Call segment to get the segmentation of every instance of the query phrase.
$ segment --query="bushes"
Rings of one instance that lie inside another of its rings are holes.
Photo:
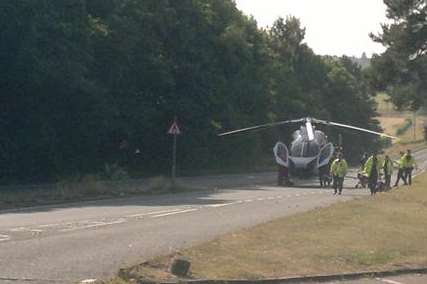
[[[424,124],[424,137],[427,142],[427,120]]]
[[[396,130],[396,135],[400,136],[401,135],[402,135],[407,131],[410,129],[413,124],[413,121],[409,118],[408,117],[405,121],[405,123]]]

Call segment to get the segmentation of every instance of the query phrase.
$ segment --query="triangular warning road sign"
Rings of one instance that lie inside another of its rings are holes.
[[[178,135],[182,133],[181,132],[176,121],[174,121],[170,128],[169,127],[168,134],[174,135]]]

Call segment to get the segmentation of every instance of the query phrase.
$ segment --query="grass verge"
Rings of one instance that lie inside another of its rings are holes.
[[[0,210],[3,210],[35,206],[61,204],[66,203],[82,201],[98,200],[139,195],[151,195],[169,193],[187,192],[197,189],[179,184],[172,185],[170,178],[161,177],[151,178],[143,182],[139,180],[105,181],[90,177],[77,181],[64,181],[44,186],[3,187],[0,191]]]
[[[388,193],[382,193],[373,198],[369,197],[336,204],[328,208],[320,209],[277,220],[245,230],[226,235],[215,240],[181,251],[180,254],[192,262],[191,277],[198,279],[257,279],[303,275],[383,270],[410,267],[427,266],[427,173],[416,178],[412,187],[403,187]],[[126,278],[136,278],[160,280],[177,280],[167,272],[168,263],[173,256],[165,256],[122,271],[119,278],[105,283],[128,283]]]
[[[423,116],[418,116],[416,126],[416,138],[414,141],[414,131],[412,127],[408,129],[400,135],[398,135],[399,140],[395,141],[389,148],[385,149],[385,152],[393,157],[398,157],[400,150],[404,152],[408,149],[415,151],[423,149],[427,147],[426,141],[424,139],[424,129],[423,127],[426,120],[427,122],[427,117]],[[398,114],[389,116],[385,115],[377,118],[380,122],[384,132],[390,134],[395,135],[398,129],[405,125],[407,119],[412,117],[410,115]]]

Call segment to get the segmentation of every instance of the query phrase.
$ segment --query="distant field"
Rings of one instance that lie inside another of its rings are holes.
[[[380,122],[384,132],[393,135],[397,135],[397,130],[405,124],[406,119],[413,119],[412,115],[402,114],[397,114],[395,115],[383,115],[377,118]],[[412,125],[406,132],[399,136],[401,142],[412,142],[415,140],[419,140],[423,138],[424,128],[424,124],[427,120],[427,116],[417,116],[416,119],[415,138],[414,135],[414,129]]]
[[[423,126],[425,121],[427,121],[427,116],[417,116],[416,125],[415,138],[414,135],[413,127],[410,127],[407,131],[400,135],[397,135],[399,138],[399,140],[395,140],[392,146],[385,150],[386,153],[393,156],[393,157],[397,157],[400,151],[405,151],[408,149],[415,151],[427,147],[427,145],[424,139],[424,131]],[[401,115],[384,115],[377,118],[380,122],[384,132],[392,135],[396,135],[397,130],[405,124],[405,119],[411,117],[402,113]]]
[[[377,111],[378,113],[383,114],[398,113],[398,112],[394,110],[394,106],[389,100],[389,96],[386,94],[384,93],[380,93],[376,95],[375,100],[377,103]]]
[[[413,126],[410,127],[404,132],[399,135],[397,133],[398,129],[403,127],[407,123],[406,120],[409,119],[413,120],[413,112],[399,112],[394,109],[393,104],[389,101],[389,97],[384,93],[380,93],[375,98],[378,106],[377,110],[380,115],[378,118],[385,133],[392,135],[398,136],[399,140],[394,140],[393,146],[387,149],[386,148],[386,153],[396,156],[398,155],[399,151],[406,151],[406,149],[418,150],[426,147],[426,144],[424,140],[424,125],[427,120],[427,115],[423,114],[416,114],[415,136]]]

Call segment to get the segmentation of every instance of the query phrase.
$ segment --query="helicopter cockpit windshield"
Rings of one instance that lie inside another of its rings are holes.
[[[296,157],[313,157],[317,156],[320,150],[320,148],[319,144],[315,141],[305,141],[302,139],[297,141],[296,141],[292,144],[291,149],[291,156]]]
[[[299,130],[295,131],[294,136],[293,134],[294,141],[291,146],[290,152],[290,156],[295,157],[313,157],[317,156],[320,150],[320,145],[317,139],[309,140],[307,130],[304,126],[301,126]],[[320,133],[315,134],[315,138],[324,138],[320,135],[321,131],[315,131]]]

